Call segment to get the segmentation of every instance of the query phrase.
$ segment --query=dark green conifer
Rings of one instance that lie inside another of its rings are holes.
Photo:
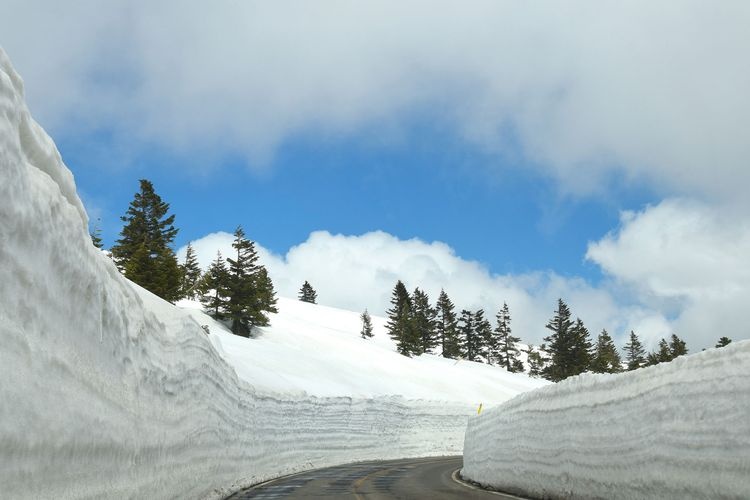
[[[577,318],[576,322],[571,329],[572,337],[572,342],[570,354],[571,358],[571,368],[568,376],[581,374],[589,370],[591,362],[593,345],[592,345],[589,331],[584,325],[581,319]]]
[[[300,301],[309,303],[316,304],[317,294],[313,288],[308,281],[305,281],[300,289],[298,297]]]
[[[254,325],[268,325],[268,319],[260,308],[260,297],[257,279],[258,266],[257,262],[258,258],[254,243],[246,238],[242,228],[239,225],[234,234],[235,238],[232,245],[235,251],[234,258],[227,258],[229,275],[229,301],[226,314],[231,322],[231,331],[237,335],[248,337]]]
[[[495,350],[494,357],[496,362],[507,370],[513,372],[523,371],[523,365],[519,357],[519,350],[516,343],[520,342],[520,338],[512,336],[511,322],[511,318],[508,305],[504,303],[502,309],[496,314],[496,326],[494,333],[493,349]]]
[[[195,299],[198,295],[198,285],[202,276],[202,272],[195,252],[191,244],[189,242],[186,251],[185,261],[181,268],[182,281],[181,284],[181,291],[182,297],[186,298]]]
[[[422,290],[416,288],[412,295],[412,302],[413,306],[412,315],[414,334],[418,340],[415,352],[413,354],[418,355],[431,352],[437,345],[437,340],[435,331],[436,327],[436,310],[430,306],[428,295]]]
[[[436,322],[436,336],[442,348],[442,356],[447,358],[456,359],[461,355],[460,345],[458,340],[457,323],[456,314],[454,309],[454,305],[444,290],[441,290],[436,306],[437,311]]]
[[[527,361],[529,368],[529,376],[537,378],[543,375],[545,364],[544,359],[541,354],[531,343],[525,351],[527,355]]]
[[[171,245],[178,231],[174,226],[174,215],[167,215],[170,206],[156,194],[152,184],[143,178],[140,182],[140,191],[136,193],[125,215],[121,217],[124,224],[120,237],[111,249],[113,258],[126,277],[166,300],[174,301],[180,297],[180,269],[173,251]]]
[[[101,228],[100,226],[101,220],[97,218],[97,222],[94,226],[94,229],[90,234],[93,244],[96,248],[101,249],[103,248],[103,241],[101,237]]]
[[[590,366],[591,370],[596,373],[617,373],[622,371],[621,360],[620,356],[612,338],[605,329],[598,336]]]
[[[553,333],[543,339],[547,344],[547,351],[550,357],[549,362],[545,367],[543,371],[544,378],[556,382],[574,374],[574,370],[571,352],[573,347],[573,340],[571,314],[567,304],[559,298],[557,311],[553,317],[545,327]]]
[[[397,351],[403,355],[410,356],[416,348],[415,333],[412,320],[412,305],[411,298],[404,284],[399,280],[396,284],[392,293],[391,302],[392,307],[387,312],[388,320],[386,324],[386,329],[389,335],[397,343]]]
[[[493,340],[493,332],[491,323],[485,318],[483,309],[479,309],[474,314],[474,334],[475,345],[473,349],[475,355],[476,361],[482,361],[482,357],[487,363],[491,363],[491,361],[488,346],[492,344]]]
[[[624,347],[626,354],[627,370],[631,371],[637,369],[646,365],[646,352],[634,331],[631,331],[628,344],[627,342]]]
[[[217,252],[217,258],[212,262],[200,283],[200,301],[206,309],[209,315],[218,320],[222,320],[226,318],[228,306],[229,286],[229,274],[224,260],[220,252]]]
[[[366,309],[361,315],[362,324],[362,328],[360,334],[363,339],[371,338],[375,335],[373,333],[373,329],[370,313]]]
[[[265,267],[259,264],[255,280],[257,285],[258,293],[258,299],[257,306],[261,314],[256,316],[256,321],[255,326],[268,326],[269,320],[267,316],[262,312],[278,313],[277,304],[277,299],[274,287],[271,279]]]
[[[731,339],[725,336],[722,336],[717,343],[715,347],[717,348],[724,347],[730,344],[732,341]]]
[[[461,354],[463,358],[472,361],[476,361],[478,357],[477,349],[478,345],[474,321],[475,318],[473,313],[469,310],[463,309],[459,318],[458,327],[459,341],[461,349]]]
[[[669,350],[671,355],[671,359],[684,355],[688,354],[688,350],[686,346],[686,343],[675,334],[672,334],[670,339]]]

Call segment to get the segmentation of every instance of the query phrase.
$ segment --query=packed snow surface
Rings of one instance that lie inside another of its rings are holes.
[[[233,337],[196,309],[178,309],[122,278],[112,262],[91,244],[85,213],[71,176],[52,141],[31,118],[23,99],[22,82],[0,49],[0,346],[0,498],[218,498],[237,488],[297,470],[359,460],[461,453],[466,420],[480,402],[499,402],[539,383],[474,363],[456,363],[430,356],[410,361],[395,354],[380,325],[375,340],[359,340],[357,314],[284,301],[272,327],[261,330],[256,340]],[[209,324],[210,336],[200,327]]]
[[[583,375],[522,395],[470,419],[465,442],[463,476],[472,480],[501,490],[543,498],[669,499],[704,498],[750,499],[750,341],[742,341],[725,347],[678,358],[669,363],[617,375]]]

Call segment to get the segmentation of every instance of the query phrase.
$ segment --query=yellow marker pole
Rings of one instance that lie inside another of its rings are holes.
[[[478,408],[477,415],[481,414],[482,408],[482,404],[481,402]]]

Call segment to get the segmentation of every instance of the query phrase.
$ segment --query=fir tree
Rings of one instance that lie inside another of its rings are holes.
[[[581,319],[578,317],[571,330],[572,336],[572,343],[570,352],[571,366],[571,370],[568,376],[581,374],[589,370],[591,362],[593,346],[590,339],[590,335],[588,330],[584,325]]]
[[[272,281],[265,267],[259,264],[255,280],[258,292],[257,308],[262,314],[257,316],[257,321],[256,326],[268,326],[269,322],[267,316],[262,312],[278,313],[277,304],[277,299]]]
[[[488,364],[491,362],[488,346],[492,344],[493,340],[493,331],[491,323],[485,318],[483,309],[479,309],[474,314],[474,326],[475,336],[474,336],[476,343],[474,348],[476,360],[479,361],[484,358]]]
[[[571,357],[571,353],[573,345],[572,324],[570,317],[571,313],[566,303],[559,298],[557,312],[545,327],[553,333],[543,339],[548,343],[548,352],[550,356],[549,364],[543,369],[543,375],[546,379],[556,382],[568,377],[574,373],[573,363]]]
[[[101,236],[101,230],[100,226],[101,220],[97,218],[97,222],[95,225],[93,230],[90,234],[91,239],[94,246],[99,249],[103,249],[103,242]]]
[[[717,343],[715,347],[718,348],[724,347],[730,344],[732,341],[731,339],[725,336],[722,336]]]
[[[658,344],[658,349],[653,352],[648,354],[646,363],[649,367],[660,363],[669,362],[673,359],[672,351],[671,350],[669,344],[663,337]]]
[[[527,355],[527,361],[529,368],[529,376],[534,377],[539,377],[543,375],[543,371],[545,366],[544,360],[541,354],[535,349],[533,345],[529,345],[525,351]]]
[[[140,192],[136,193],[125,215],[120,218],[125,223],[121,232],[121,237],[111,249],[114,260],[127,278],[163,298],[170,301],[178,300],[180,293],[180,269],[173,251],[170,247],[178,231],[174,226],[174,215],[167,215],[170,206],[156,194],[151,183],[143,178],[140,182]]]
[[[603,330],[598,337],[590,367],[592,372],[599,373],[616,373],[622,371],[621,359],[613,340],[606,330]]]
[[[220,252],[217,252],[216,260],[212,262],[199,285],[200,301],[206,309],[209,315],[218,320],[225,319],[228,306],[229,284],[229,274],[224,260]]]
[[[461,352],[458,337],[456,312],[455,314],[454,305],[444,290],[441,290],[436,306],[437,311],[436,320],[436,336],[441,345],[443,357],[454,359],[460,357]]]
[[[366,310],[361,314],[362,328],[360,334],[363,339],[372,338],[373,336],[373,329],[370,313]]]
[[[411,315],[412,305],[411,298],[404,284],[399,280],[395,286],[392,294],[391,303],[392,307],[387,312],[388,321],[386,326],[389,336],[397,343],[397,351],[403,355],[410,356],[416,348],[417,343],[415,339],[413,324]]]
[[[627,370],[631,371],[637,369],[646,365],[646,353],[644,348],[634,331],[631,331],[629,341],[624,347],[626,354]]]
[[[459,319],[458,330],[462,356],[469,361],[478,361],[481,342],[477,336],[475,320],[475,314],[468,310],[463,309]]]
[[[494,339],[493,346],[496,350],[495,355],[495,360],[508,371],[513,372],[523,371],[523,365],[519,357],[519,351],[516,345],[520,340],[520,338],[512,336],[511,322],[511,318],[508,305],[505,302],[502,309],[496,314],[496,327],[494,331]]]
[[[227,316],[231,323],[231,331],[237,335],[248,337],[253,326],[268,325],[268,320],[261,308],[260,304],[259,289],[257,281],[258,266],[257,262],[258,258],[254,243],[246,238],[243,230],[239,225],[234,234],[235,238],[232,245],[235,251],[234,259],[226,258],[229,265],[229,301],[227,309]]]
[[[194,299],[198,294],[198,290],[197,290],[202,274],[195,252],[191,244],[189,242],[186,251],[185,262],[181,267],[182,282],[181,283],[181,293],[183,297]]]
[[[300,290],[298,296],[299,300],[305,302],[309,303],[316,304],[317,294],[313,288],[308,281],[305,281]]]
[[[669,348],[671,356],[671,360],[679,356],[686,355],[688,352],[685,341],[679,338],[676,334],[672,334],[670,341]]]
[[[436,310],[430,306],[428,295],[423,291],[418,288],[416,288],[412,295],[412,302],[413,306],[412,315],[414,334],[418,341],[414,354],[430,353],[437,346],[437,342],[435,330],[436,316]]]

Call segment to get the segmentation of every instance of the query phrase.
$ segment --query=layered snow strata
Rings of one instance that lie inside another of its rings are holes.
[[[700,498],[750,499],[750,341],[742,341],[725,347],[678,358],[673,362],[618,375],[583,375],[517,397],[470,420],[465,440],[463,476],[469,479],[505,491],[544,498],[671,499]]]
[[[31,118],[23,99],[22,82],[0,49],[0,498],[187,498],[220,497],[236,488],[297,470],[359,460],[460,453],[466,419],[474,405],[408,400],[399,397],[353,398],[323,398],[262,392],[241,380],[217,352],[197,322],[187,313],[162,302],[124,279],[109,260],[90,243],[86,218],[72,178],[50,138]]]

